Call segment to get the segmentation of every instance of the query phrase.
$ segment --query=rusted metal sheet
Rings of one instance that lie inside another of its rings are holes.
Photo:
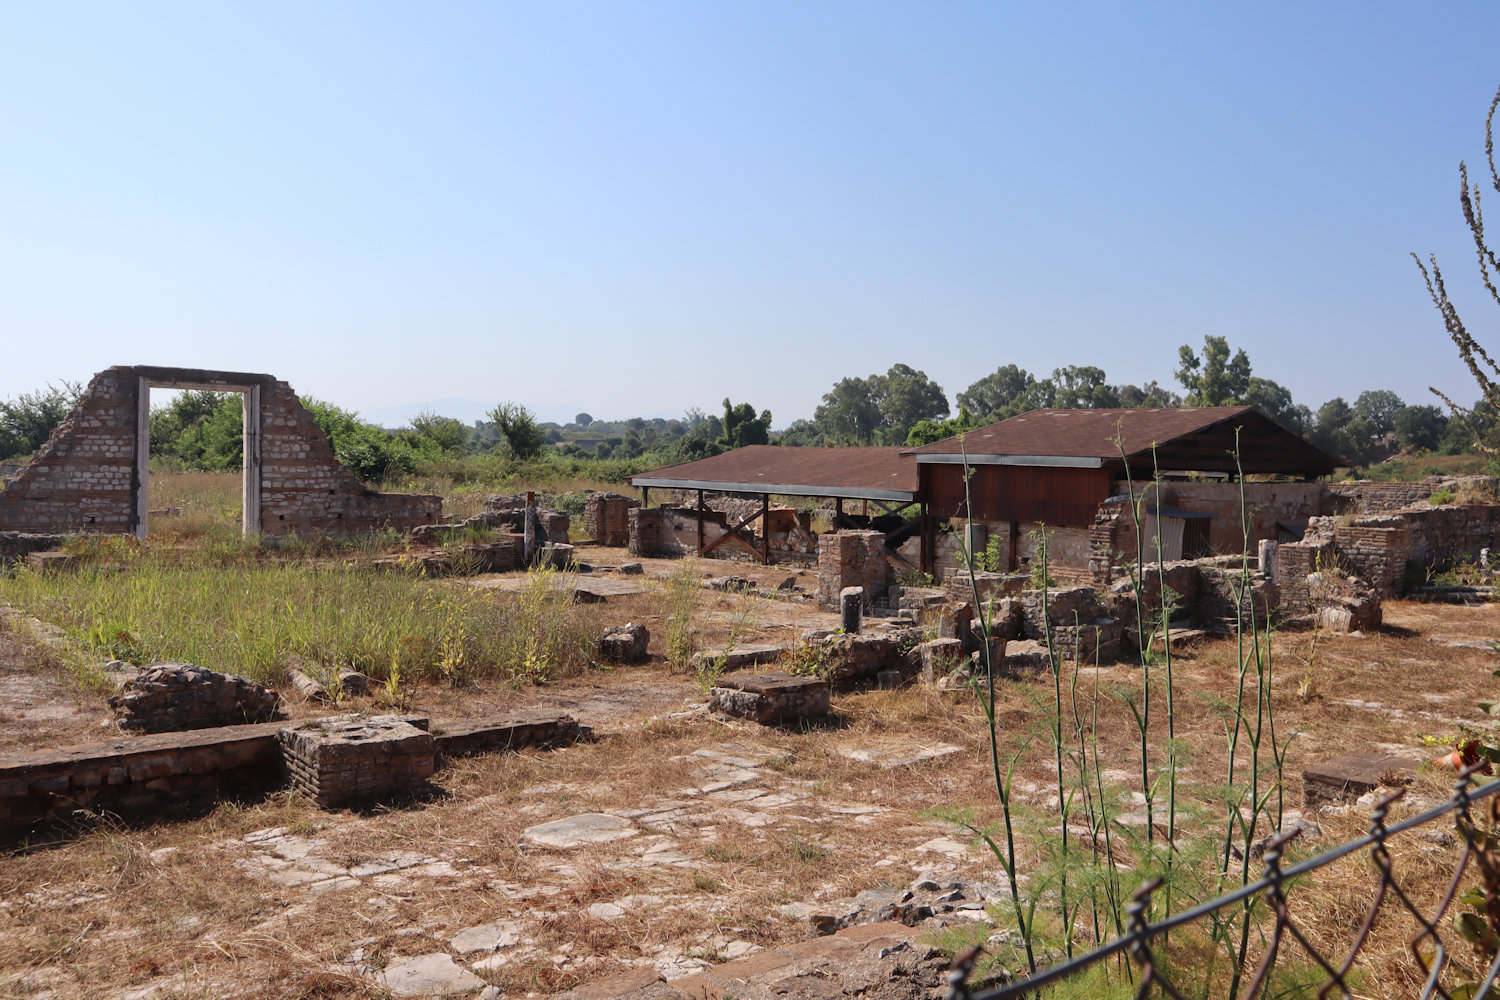
[[[1024,466],[1110,464],[1128,458],[1133,474],[1144,479],[1154,466],[1163,470],[1267,473],[1321,477],[1345,462],[1290,431],[1252,406],[1142,409],[1036,410],[906,452],[923,464],[967,461],[973,466],[992,464]]]
[[[1041,468],[992,466],[972,467],[968,485],[973,514],[965,508],[964,467],[951,465],[922,465],[921,470],[931,515],[938,518],[965,517],[984,521],[1041,522],[1053,525],[1087,526],[1092,524],[1099,505],[1110,494],[1110,474],[1104,469]]]

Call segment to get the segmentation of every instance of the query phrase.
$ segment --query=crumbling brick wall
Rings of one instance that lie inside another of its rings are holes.
[[[130,369],[112,368],[93,377],[72,412],[61,422],[33,459],[0,492],[0,529],[36,533],[70,533],[79,532],[128,533],[134,527],[138,378]]]
[[[591,494],[585,502],[584,515],[585,528],[589,536],[601,545],[615,547],[628,545],[630,535],[630,510],[640,506],[639,501],[619,494],[604,492]]]
[[[442,498],[428,495],[384,494],[369,489],[337,461],[327,438],[288,384],[264,375],[119,365],[93,376],[78,404],[24,469],[0,493],[0,530],[39,532],[83,532],[124,533],[136,530],[146,512],[138,510],[139,460],[144,446],[137,428],[142,384],[221,384],[232,390],[259,388],[259,475],[260,533],[271,538],[292,533],[361,532],[388,526],[402,531],[438,520]]]
[[[877,531],[840,531],[819,535],[818,558],[818,605],[827,610],[838,610],[841,590],[858,586],[864,589],[867,606],[883,593],[889,584],[891,575],[890,559],[885,554],[884,533]]]
[[[264,376],[261,395],[261,452],[262,472],[260,533],[274,537],[292,533],[361,532],[385,528],[407,531],[418,525],[436,523],[441,513],[441,496],[413,494],[383,494],[368,488],[336,459],[329,440],[287,383]]]
[[[1240,483],[1170,481],[1159,484],[1151,482],[1134,482],[1132,490],[1110,498],[1101,504],[1093,526],[1089,530],[1087,564],[1092,582],[1100,587],[1120,577],[1119,567],[1137,557],[1137,525],[1129,497],[1133,495],[1149,511],[1161,505],[1209,515],[1209,546],[1217,554],[1239,553],[1244,545],[1244,527],[1242,509],[1248,513],[1250,554],[1254,555],[1260,540],[1277,540],[1283,527],[1299,531],[1328,507],[1327,484],[1296,482],[1243,483],[1243,509]]]
[[[668,554],[663,551],[662,544],[664,514],[662,508],[652,508],[638,507],[628,511],[629,533],[628,549],[633,556],[651,557]]]
[[[1324,513],[1374,514],[1425,508],[1434,494],[1446,490],[1458,493],[1496,493],[1497,479],[1487,476],[1471,476],[1457,477],[1429,476],[1416,483],[1402,482],[1347,481],[1327,484],[1332,503]]]

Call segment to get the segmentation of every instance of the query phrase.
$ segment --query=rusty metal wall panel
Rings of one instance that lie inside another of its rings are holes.
[[[972,466],[967,490],[973,505],[973,519],[985,521],[1043,522],[1048,524],[1086,526],[1092,524],[1099,504],[1109,495],[1110,476],[1107,470],[1008,466]],[[966,517],[963,465],[921,465],[921,469],[932,515],[938,517]]]

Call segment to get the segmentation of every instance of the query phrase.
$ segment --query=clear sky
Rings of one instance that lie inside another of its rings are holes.
[[[725,395],[774,411],[776,427],[808,415],[835,380],[911,363],[954,394],[998,366],[1099,365],[1113,382],[1170,381],[1178,345],[1221,334],[1307,405],[1380,387],[1428,403],[1428,384],[1475,396],[1407,254],[1437,252],[1474,328],[1494,332],[1500,310],[1485,308],[1457,203],[1459,160],[1481,165],[1484,114],[1500,80],[1500,3],[1484,2],[1048,3],[713,2],[8,4],[0,24],[0,399],[121,363],[271,372],[306,393],[363,411],[450,398],[522,401],[545,416],[582,409],[604,419],[715,408]]]

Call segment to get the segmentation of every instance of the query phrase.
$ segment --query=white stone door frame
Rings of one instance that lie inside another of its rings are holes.
[[[239,393],[242,397],[243,415],[242,476],[243,498],[242,532],[247,538],[260,531],[262,470],[261,463],[261,382],[208,382],[185,379],[155,379],[142,376],[138,380],[138,396],[136,438],[136,465],[137,477],[133,533],[139,538],[147,538],[149,499],[150,389],[160,388]]]

